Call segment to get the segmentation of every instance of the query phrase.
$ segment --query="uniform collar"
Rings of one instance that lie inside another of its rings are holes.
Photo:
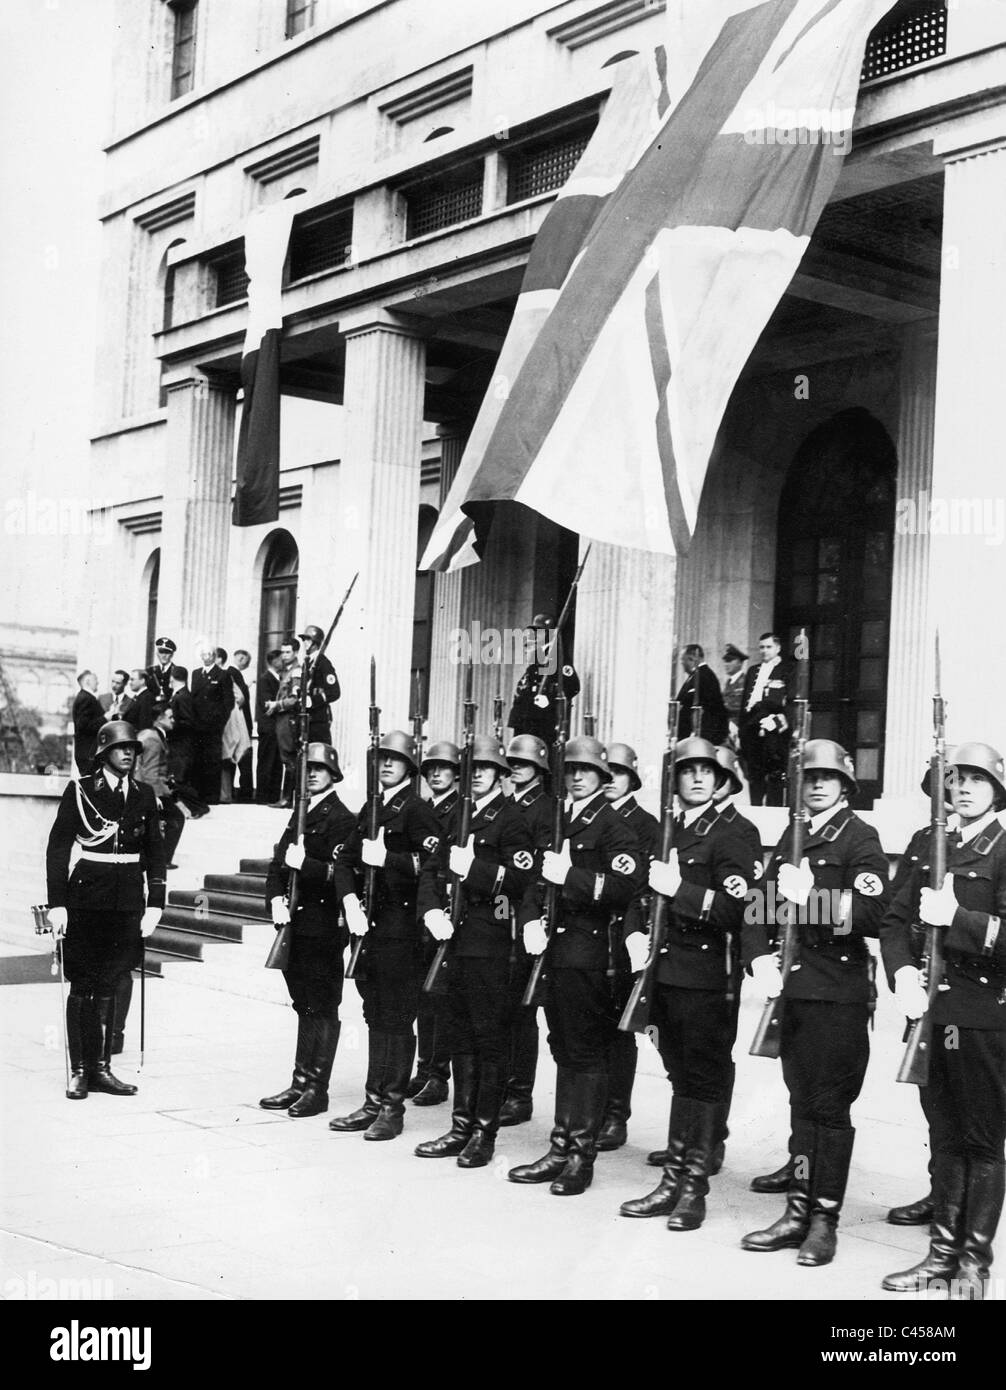
[[[457,794],[457,787],[453,786],[445,792],[431,797],[431,803],[433,807],[439,806],[451,797]]]
[[[394,787],[382,789],[382,799],[384,805],[388,805],[403,791],[408,788],[409,778],[407,777]]]
[[[129,785],[129,778],[128,774],[120,779],[108,771],[107,765],[102,767],[101,776],[109,790],[113,793],[121,789],[124,800],[128,797]]]
[[[682,823],[685,828],[690,828],[694,823],[708,812],[713,806],[712,799],[697,807],[691,807],[682,813]]]
[[[598,809],[593,806],[599,798],[603,798],[603,788],[599,788],[597,792],[591,797],[578,801],[567,800],[566,807],[567,812],[571,820],[578,818],[585,811],[591,808]]]
[[[631,791],[624,796],[608,804],[615,810],[620,810],[634,800],[633,799],[634,794]],[[630,805],[629,809],[633,809]]]
[[[480,799],[475,799],[473,803],[473,809],[475,814],[480,814],[487,807],[498,797],[502,797],[503,794],[501,789],[497,783],[489,794]]]
[[[848,809],[848,802],[842,797],[837,804],[816,816],[810,817],[808,824],[808,833],[813,836],[817,836],[821,831],[832,819]]]
[[[334,786],[330,786],[320,793],[312,795],[309,800],[308,811],[310,815],[321,803],[333,794],[335,790]]]
[[[959,835],[961,844],[966,845],[979,836],[997,817],[995,810],[991,810],[983,816],[966,827],[962,827],[958,824],[956,831]]]

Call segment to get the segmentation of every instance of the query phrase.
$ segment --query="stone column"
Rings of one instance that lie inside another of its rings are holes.
[[[370,655],[377,659],[377,701],[382,710],[381,731],[408,727],[425,368],[425,342],[383,314],[370,310],[354,323],[344,324],[346,340],[344,449],[340,467],[340,515],[332,564],[341,582],[360,570],[345,640],[357,659],[339,666],[342,697],[334,709],[333,738],[352,774],[349,790],[363,791],[362,770],[366,739]]]
[[[1006,578],[1006,413],[1003,408],[1002,334],[1006,311],[1006,131],[1002,110],[980,131],[938,139],[933,148],[946,158],[941,289],[930,534],[930,621],[918,639],[929,647],[934,620],[939,625],[949,741],[982,740],[1006,752],[1006,645],[999,616]],[[944,510],[945,529],[940,529],[940,508]],[[933,659],[927,655],[927,678]]]
[[[672,616],[675,608],[676,562],[674,558],[595,542],[580,582],[576,615],[577,668],[583,683],[590,676],[598,734],[602,741],[628,741],[637,751],[644,784],[639,798],[651,811],[658,812],[660,766],[666,739],[667,704],[671,671]],[[576,730],[582,729],[583,699],[577,701]]]
[[[936,324],[911,326],[904,336],[901,364],[896,525],[894,539],[883,794],[886,801],[909,799],[917,802],[921,777],[930,743],[931,715],[931,637],[928,633],[929,585],[929,532],[909,523],[926,505],[932,481],[934,412],[936,384]]]
[[[451,634],[459,627],[463,571],[437,575],[434,581],[434,610],[431,649],[427,733],[430,739],[456,738],[462,692],[457,666],[451,659],[452,649]],[[467,421],[452,421],[439,425],[437,432],[441,442],[440,506],[441,510],[460,463],[470,426]]]
[[[177,642],[180,661],[191,668],[198,661],[197,648],[204,640],[216,645],[224,642],[227,563],[230,528],[235,402],[234,391],[196,374],[168,387],[168,412],[158,609],[158,626]]]

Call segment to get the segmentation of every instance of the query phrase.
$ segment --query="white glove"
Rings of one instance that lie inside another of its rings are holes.
[[[365,935],[369,929],[366,915],[358,898],[355,894],[344,897],[342,905],[347,927],[351,935],[360,937]]]
[[[631,971],[636,974],[643,969],[649,956],[650,940],[647,934],[640,932],[634,932],[627,937],[625,943],[630,962]]]
[[[908,1019],[913,1021],[921,1017],[928,1010],[928,997],[922,985],[920,972],[912,966],[903,966],[895,974],[895,1001],[899,1009]]]
[[[443,942],[450,940],[454,933],[453,925],[445,912],[440,909],[431,909],[424,914],[424,922],[427,929],[436,941]]]
[[[951,926],[958,904],[954,890],[953,874],[947,874],[940,889],[935,890],[927,888],[921,889],[920,908],[920,918],[925,925],[944,927]]]
[[[272,921],[275,926],[279,927],[290,923],[291,919],[288,905],[286,899],[282,896],[276,896],[271,899],[270,905]]]
[[[558,886],[563,886],[572,867],[569,844],[569,840],[565,840],[561,851],[555,852],[548,850],[543,853],[542,874],[543,878],[548,882]]]
[[[363,863],[369,867],[383,868],[387,857],[387,850],[384,837],[384,828],[380,827],[376,840],[363,839],[361,854]]]
[[[673,898],[679,890],[682,880],[679,864],[677,850],[671,849],[669,860],[665,861],[654,859],[649,865],[648,881],[651,888],[655,891],[669,898]]]
[[[538,956],[544,952],[548,943],[547,934],[544,925],[539,918],[526,923],[523,929],[523,940],[525,949],[529,955]]]
[[[53,907],[48,910],[48,916],[55,938],[60,939],[65,935],[68,923],[68,910],[64,907]]]
[[[755,958],[750,966],[756,990],[766,999],[775,999],[781,994],[783,986],[782,976],[774,955],[764,955]]]
[[[815,880],[807,857],[801,859],[799,867],[786,863],[780,865],[778,876],[778,888],[780,896],[799,907],[806,906]]]
[[[475,857],[474,848],[474,835],[469,835],[466,846],[451,846],[449,853],[449,867],[451,872],[459,877],[462,881],[466,879],[469,873]]]
[[[287,846],[285,853],[285,865],[294,870],[301,870],[305,859],[305,851],[303,845],[298,842],[294,842]]]
[[[149,907],[144,910],[141,920],[141,935],[145,938],[150,936],[159,923],[164,909],[157,907]]]

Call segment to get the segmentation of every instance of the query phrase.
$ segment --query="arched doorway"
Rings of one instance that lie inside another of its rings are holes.
[[[277,647],[294,631],[296,614],[299,556],[296,542],[287,530],[279,530],[268,540],[268,549],[263,567],[258,649],[258,671],[264,671],[267,651]]]
[[[147,561],[146,571],[147,603],[145,650],[145,661],[147,666],[153,665],[154,659],[154,644],[156,639],[159,581],[160,549],[156,548]]]
[[[866,410],[856,408],[842,412],[813,431],[800,448],[790,468],[781,498],[778,519],[778,559],[775,609],[779,633],[790,641],[803,626],[810,638],[812,735],[839,741],[854,756],[861,792],[858,804],[867,805],[880,795],[883,772],[897,458],[893,443],[883,426]]]

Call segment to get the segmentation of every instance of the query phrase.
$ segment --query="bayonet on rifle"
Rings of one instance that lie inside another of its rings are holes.
[[[810,672],[809,645],[805,629],[801,629],[794,654],[797,661],[797,691],[794,703],[794,725],[791,743],[789,784],[790,840],[789,863],[800,867],[809,819],[809,813],[803,803],[804,765],[805,749],[810,727],[809,688]],[[781,1027],[784,1009],[784,988],[790,974],[799,967],[799,907],[794,903],[786,901],[776,907],[776,920],[778,925],[780,912],[784,912],[785,920],[780,950],[780,971],[784,987],[776,998],[766,1000],[749,1055],[777,1059],[780,1055]]]
[[[457,810],[455,845],[463,847],[468,843],[473,807],[472,781],[474,769],[473,752],[476,705],[473,699],[473,663],[469,657],[465,677],[463,741],[460,771],[460,794]],[[440,942],[423,985],[423,991],[427,993],[442,993],[446,988],[447,957],[450,940]],[[450,889],[450,918],[455,934],[459,928],[464,910],[463,880],[458,876],[453,874]]]
[[[932,1008],[936,995],[944,985],[943,935],[940,927],[926,926],[923,964],[923,979],[929,1003],[926,1013],[909,1025],[905,1051],[896,1081],[923,1086],[928,1084],[933,1029]],[[945,709],[941,691],[941,677],[939,635],[937,630],[935,641],[935,687],[933,701],[934,746],[930,764],[931,827],[929,887],[936,890],[942,887],[946,873],[946,772]]]
[[[376,702],[376,658],[371,656],[370,673],[369,740],[367,755],[367,838],[375,840],[378,834],[382,798],[378,771],[380,734],[380,710]],[[367,865],[364,872],[364,906],[368,927],[373,925],[376,903],[376,868]],[[355,977],[366,938],[360,935],[354,943],[346,971],[346,978],[351,979]]]

